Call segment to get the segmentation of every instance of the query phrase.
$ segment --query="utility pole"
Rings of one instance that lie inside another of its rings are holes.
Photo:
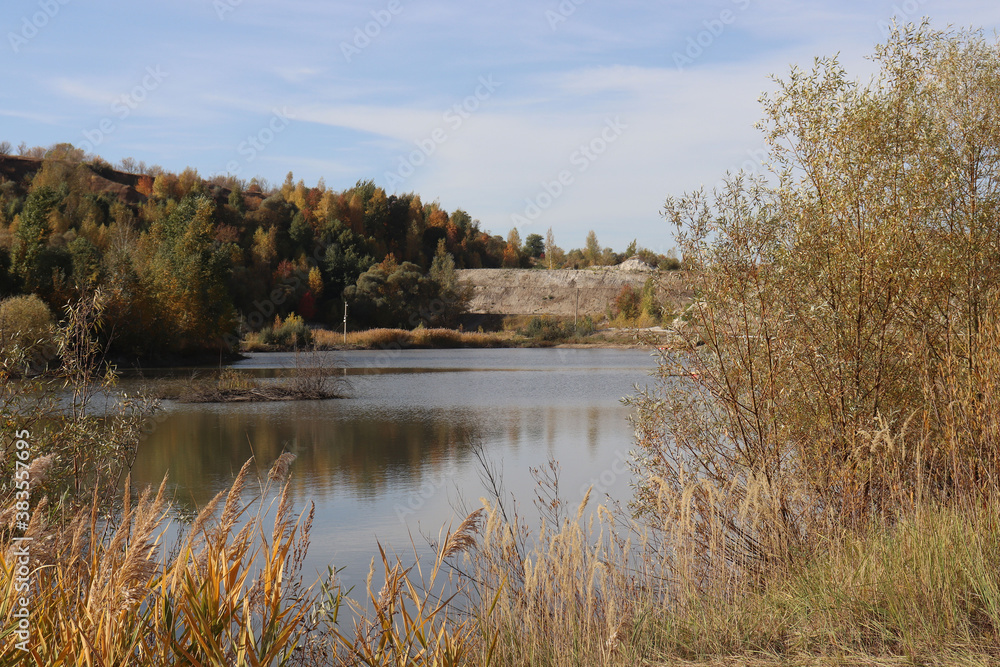
[[[344,344],[346,347],[347,341],[347,316],[348,308],[346,299],[344,299],[344,313],[343,326]]]

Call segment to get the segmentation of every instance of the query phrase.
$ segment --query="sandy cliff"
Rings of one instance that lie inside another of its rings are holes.
[[[682,272],[659,272],[637,262],[630,261],[616,267],[603,267],[580,270],[475,269],[458,271],[458,280],[471,288],[471,299],[468,310],[473,313],[516,315],[536,315],[573,316],[579,298],[579,315],[603,315],[625,284],[641,292],[647,280],[651,278],[655,281],[661,303],[670,303],[675,306],[690,299]]]

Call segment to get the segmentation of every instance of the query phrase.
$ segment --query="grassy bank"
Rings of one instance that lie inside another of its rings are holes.
[[[307,344],[318,350],[372,349],[482,348],[509,347],[517,346],[517,341],[503,333],[465,332],[444,328],[406,330],[405,329],[382,329],[348,332],[345,344],[343,333],[326,329],[314,329],[304,338]],[[241,343],[241,352],[256,352],[291,351],[303,343],[298,339],[282,343],[265,343],[257,335],[251,334]]]
[[[471,556],[472,579],[485,585],[490,594],[476,611],[475,622],[487,629],[486,637],[499,637],[490,657],[499,665],[834,664],[996,664],[1000,651],[997,630],[1000,626],[1000,533],[997,528],[998,504],[964,510],[928,507],[892,526],[874,527],[860,534],[846,533],[819,546],[813,555],[777,567],[758,581],[716,580],[700,569],[693,554],[668,554],[664,544],[639,531],[622,530],[622,516],[608,508],[600,509],[594,522],[571,516],[557,531],[540,527],[529,533],[536,546],[523,552],[525,566],[510,563],[512,555],[522,553],[510,525],[494,512],[479,549]]]
[[[374,329],[356,332],[349,332],[347,338],[347,346],[362,349],[408,349],[445,348],[486,348],[511,347],[517,345],[512,338],[501,333],[466,332],[443,328],[430,329],[419,328],[414,330],[388,329]],[[324,332],[324,336],[317,336],[317,342],[321,345],[335,346],[344,340],[334,332]]]
[[[531,666],[622,665],[991,665],[1000,659],[1000,558],[999,505],[963,509],[927,507],[898,523],[832,539],[810,557],[783,565],[758,582],[716,582],[698,572],[696,560],[669,556],[662,545],[612,507],[551,505],[545,520],[529,525],[515,507],[491,501],[438,541],[437,558],[416,568],[375,552],[376,571],[361,593],[341,590],[334,575],[321,582],[304,581],[297,571],[309,542],[310,508],[295,516],[285,478],[293,457],[288,454],[260,474],[250,461],[232,486],[202,511],[176,546],[158,545],[168,507],[164,488],[127,499],[112,526],[104,522],[99,507],[83,508],[61,525],[36,517],[25,536],[35,539],[30,644],[34,653],[25,659],[16,647],[17,559],[11,548],[0,553],[0,616],[4,621],[0,652],[1,664],[466,665]],[[447,582],[459,587],[459,596],[441,600]],[[277,518],[264,523],[269,506]]]
[[[468,332],[444,328],[406,330],[402,329],[376,329],[348,332],[345,345],[343,333],[324,329],[312,329],[308,338],[309,345],[319,350],[351,350],[494,348],[571,346],[588,347],[636,347],[660,345],[675,339],[662,331],[632,327],[625,323],[619,327],[599,330],[593,327],[577,332],[570,323],[537,318],[514,318],[500,332]],[[298,349],[299,342],[277,343],[264,343],[252,333],[241,344],[241,352],[264,352],[293,351]]]

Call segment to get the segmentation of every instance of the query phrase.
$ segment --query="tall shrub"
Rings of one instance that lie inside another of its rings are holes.
[[[29,370],[42,370],[55,355],[54,338],[55,323],[50,309],[41,299],[34,295],[28,295],[8,298],[0,302],[0,353],[5,361],[6,370],[12,372],[24,372],[26,365]]]
[[[811,73],[794,69],[763,102],[773,177],[768,181],[735,176],[711,197],[702,192],[667,200],[664,214],[675,226],[686,265],[696,269],[698,298],[684,332],[689,352],[664,358],[659,388],[637,399],[641,457],[636,509],[669,532],[678,559],[687,569],[685,581],[728,589],[737,581],[752,581],[818,547],[824,536],[895,520],[923,499],[976,500],[996,490],[1000,460],[993,439],[1000,432],[997,353],[1000,238],[1000,164],[995,157],[1000,146],[1000,48],[975,32],[939,32],[912,26],[897,31],[873,56],[881,73],[867,85],[850,80],[836,58],[819,59]]]

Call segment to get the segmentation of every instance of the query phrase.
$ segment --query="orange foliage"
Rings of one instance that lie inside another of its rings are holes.
[[[139,193],[147,197],[151,196],[153,191],[153,178],[147,175],[141,175],[139,178],[135,188]]]
[[[449,223],[449,217],[446,212],[440,209],[434,209],[429,215],[427,219],[427,227],[446,227]]]
[[[385,275],[390,275],[395,272],[399,265],[393,253],[389,253],[378,265],[379,269],[383,271]]]
[[[275,281],[281,281],[290,279],[295,272],[297,268],[295,264],[288,260],[282,260],[275,271],[274,276]]]
[[[502,264],[504,268],[518,268],[520,265],[520,256],[518,250],[512,244],[507,244],[504,249],[502,260]]]

